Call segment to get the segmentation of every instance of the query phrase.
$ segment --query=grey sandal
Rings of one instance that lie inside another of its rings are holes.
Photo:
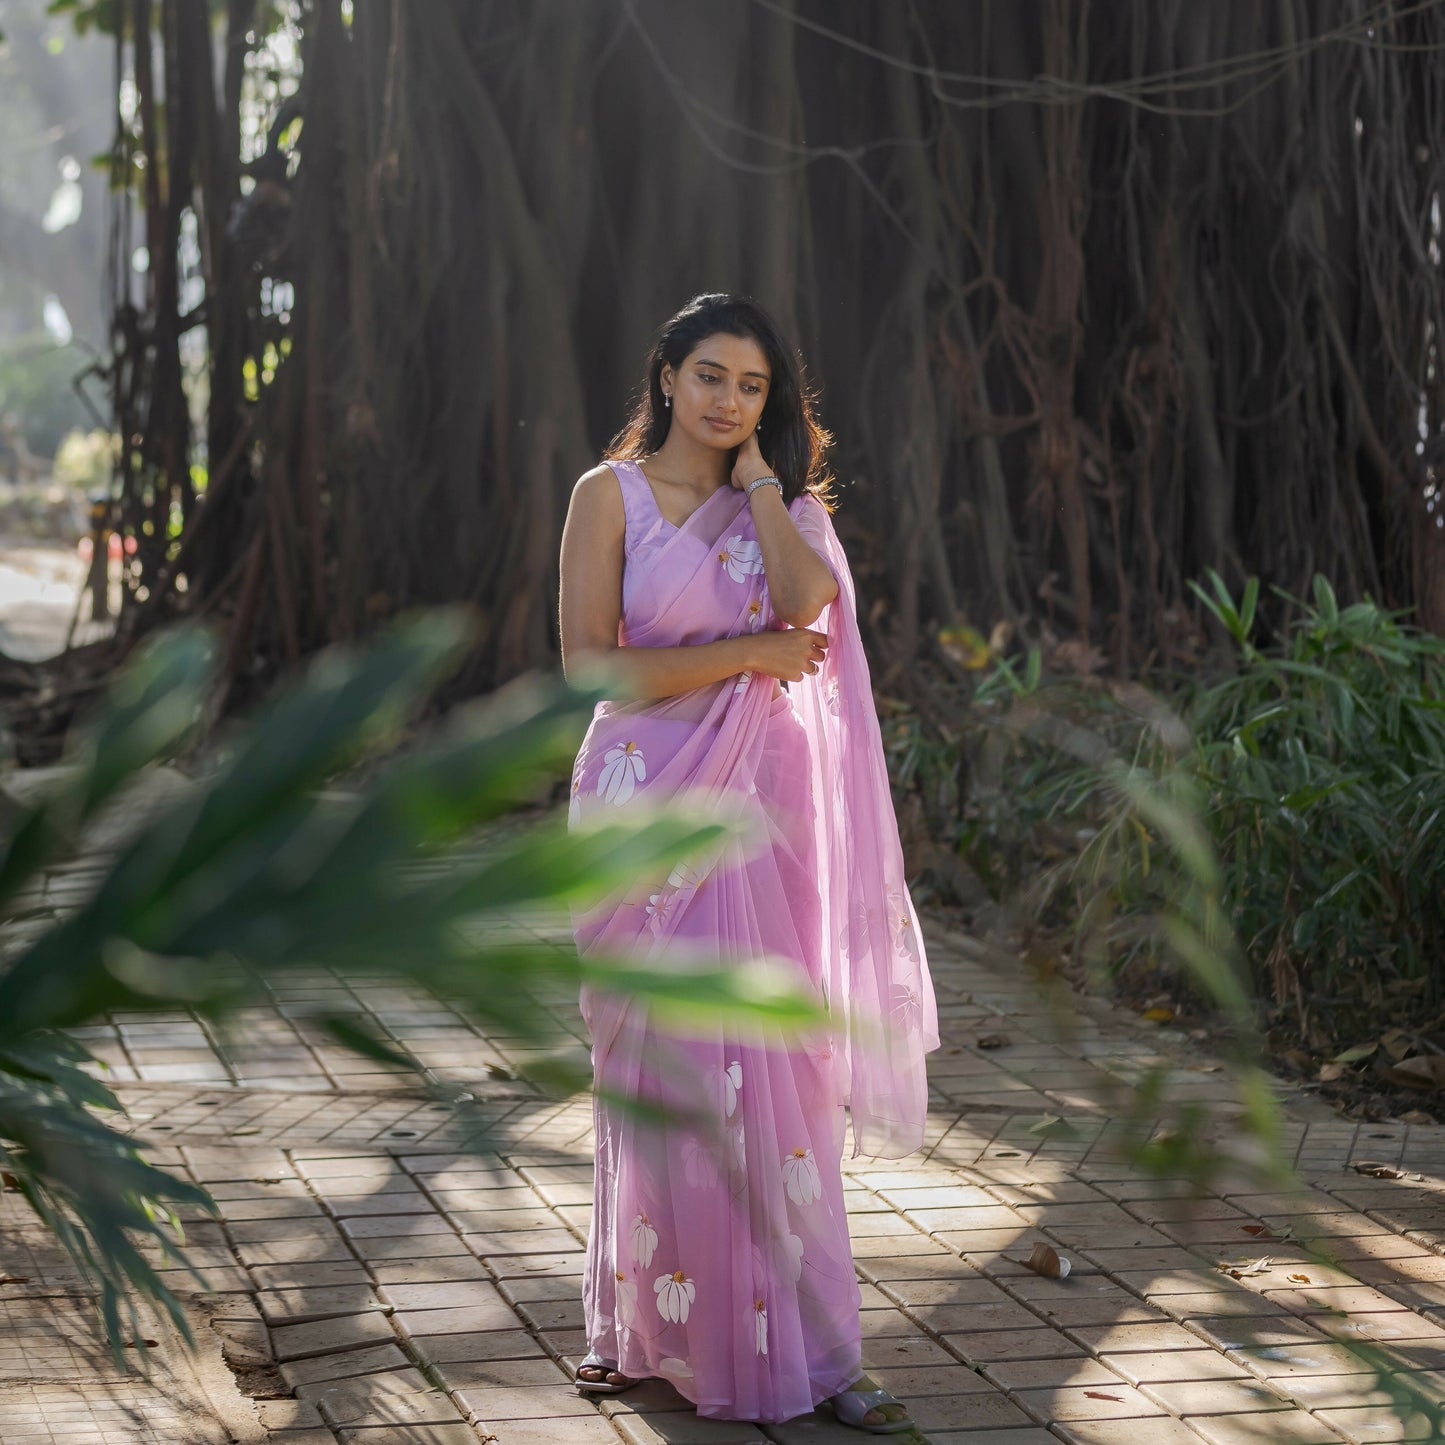
[[[907,1416],[897,1420],[887,1420],[878,1424],[867,1423],[865,1418],[871,1411],[890,1404],[904,1406],[890,1392],[881,1387],[869,1390],[849,1390],[830,1397],[828,1402],[840,1423],[868,1433],[883,1435],[899,1433],[916,1429],[916,1422]]]
[[[588,1354],[578,1365],[574,1377],[574,1384],[580,1393],[606,1395],[617,1394],[638,1384],[639,1380],[624,1376],[621,1382],[608,1381],[605,1374],[621,1374],[617,1362],[608,1360],[594,1350],[589,1350]],[[598,1380],[583,1379],[581,1372],[585,1369],[601,1370],[605,1378]]]

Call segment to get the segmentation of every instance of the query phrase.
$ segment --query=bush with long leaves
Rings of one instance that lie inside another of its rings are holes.
[[[231,739],[214,769],[130,832],[86,901],[20,946],[0,972],[0,1164],[95,1289],[112,1346],[140,1333],[135,1297],[156,1300],[184,1332],[182,1309],[139,1245],[158,1242],[186,1268],[178,1210],[211,1204],[204,1191],[147,1163],[133,1141],[96,1115],[119,1107],[114,1094],[86,1070],[87,1052],[62,1031],[109,1012],[189,1009],[218,1022],[261,995],[264,981],[300,969],[405,980],[443,993],[482,1025],[541,1042],[553,1027],[542,994],[583,983],[642,994],[658,1009],[723,1011],[784,1025],[817,1021],[812,1004],[763,970],[651,970],[588,958],[552,943],[519,943],[497,926],[517,908],[565,909],[717,843],[721,829],[674,814],[568,832],[560,818],[509,832],[503,846],[475,847],[477,829],[535,797],[571,759],[594,699],[555,683],[529,682],[465,710],[351,790],[322,789],[340,770],[397,741],[436,685],[467,651],[469,629],[459,614],[437,613],[399,627],[361,653],[328,652]],[[214,681],[208,638],[184,631],[148,646],[116,680],[105,705],[44,797],[9,808],[0,839],[0,907],[12,920],[23,911],[24,891],[77,847],[87,826],[140,772],[193,737]],[[314,1020],[344,1045],[391,1064],[414,1063],[339,1010]]]

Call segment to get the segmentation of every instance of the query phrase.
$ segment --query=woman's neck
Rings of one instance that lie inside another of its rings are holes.
[[[716,490],[728,484],[731,467],[730,453],[703,446],[691,440],[675,426],[661,447],[647,459],[652,469],[663,479],[692,486],[699,491]]]

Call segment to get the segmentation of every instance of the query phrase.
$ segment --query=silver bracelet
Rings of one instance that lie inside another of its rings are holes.
[[[747,495],[750,500],[752,494],[758,487],[766,485],[776,487],[781,498],[783,494],[783,486],[780,480],[774,476],[764,476],[756,479],[750,483],[747,489]]]

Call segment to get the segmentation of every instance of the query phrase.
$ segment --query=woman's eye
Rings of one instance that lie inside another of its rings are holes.
[[[714,375],[703,373],[698,374],[700,380],[707,383],[715,382],[718,378]]]

